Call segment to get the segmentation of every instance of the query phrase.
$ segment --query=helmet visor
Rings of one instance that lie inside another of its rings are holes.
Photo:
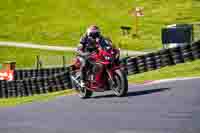
[[[99,32],[91,32],[90,31],[89,36],[93,38],[97,38],[101,35],[100,34]]]

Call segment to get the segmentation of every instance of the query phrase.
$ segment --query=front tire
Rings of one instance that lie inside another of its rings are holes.
[[[77,72],[73,74],[73,77],[71,76],[72,89],[73,87],[77,92],[80,98],[81,96],[82,99],[91,97],[93,93],[92,91],[88,90],[85,88],[81,88],[79,84],[80,84],[80,72]],[[78,80],[78,84],[77,82]],[[74,78],[76,79],[73,79]]]
[[[116,70],[113,77],[113,82],[114,82],[112,87],[112,91],[113,90],[115,95],[119,97],[122,97],[127,95],[128,89],[128,84],[127,75],[121,70]]]
[[[92,96],[93,92],[85,88],[80,88],[79,91],[79,96],[83,99],[88,98]]]

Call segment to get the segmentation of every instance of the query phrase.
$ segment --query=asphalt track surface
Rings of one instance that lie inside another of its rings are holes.
[[[61,97],[57,97],[57,98],[47,102],[36,102],[31,104],[16,106],[18,107],[0,108],[0,133],[159,133],[200,133],[200,79],[191,79],[193,80],[177,81],[172,81],[150,85],[129,85],[129,90],[128,97],[120,98],[114,96],[111,92],[94,94],[94,98],[82,100],[77,95]]]

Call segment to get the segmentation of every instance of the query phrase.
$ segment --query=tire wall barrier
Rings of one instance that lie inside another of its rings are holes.
[[[23,80],[29,78],[45,77],[48,77],[49,75],[53,75],[64,72],[65,71],[69,68],[65,67],[57,67],[59,68],[54,68],[38,69],[29,69],[25,70],[21,69],[23,70],[18,69],[20,70],[15,70],[14,75],[14,79],[17,80]]]
[[[145,72],[162,68],[166,66],[177,65],[175,64],[184,63],[190,61],[197,60],[195,59],[200,59],[200,41],[198,41],[190,45],[185,45],[173,48],[165,49],[159,50],[161,51],[154,52],[139,56],[135,57],[129,57],[126,61],[126,68],[128,75],[136,74]]]
[[[58,68],[59,71],[43,69],[39,70],[32,71],[34,70],[26,70],[24,71],[20,70],[15,72],[18,74],[20,74],[19,78],[15,75],[18,79],[13,81],[0,81],[0,98],[18,97],[29,96],[36,94],[41,94],[45,93],[58,91],[67,89],[71,88],[71,84],[69,74],[69,68],[60,68],[60,71]],[[62,69],[62,73],[61,71]]]
[[[18,97],[29,96],[36,94],[41,94],[45,93],[58,91],[72,88],[69,72],[70,72],[70,68],[68,67],[64,67],[66,68],[57,68],[43,69],[17,70],[14,72],[14,76],[15,80],[13,81],[6,81],[0,80],[0,98]],[[177,64],[195,60],[200,58],[200,41],[199,41],[197,42],[196,42],[191,45],[186,45],[179,47],[167,49],[165,49],[158,51],[135,57],[130,57],[122,59],[126,66],[125,70],[127,71],[128,75],[131,75],[141,73],[158,69],[162,68],[166,66],[176,65]]]

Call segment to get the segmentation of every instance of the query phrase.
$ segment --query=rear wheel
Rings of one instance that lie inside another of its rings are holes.
[[[126,96],[128,91],[128,83],[126,74],[120,70],[116,70],[114,74],[113,81],[112,90],[114,91],[115,95],[119,97]]]

